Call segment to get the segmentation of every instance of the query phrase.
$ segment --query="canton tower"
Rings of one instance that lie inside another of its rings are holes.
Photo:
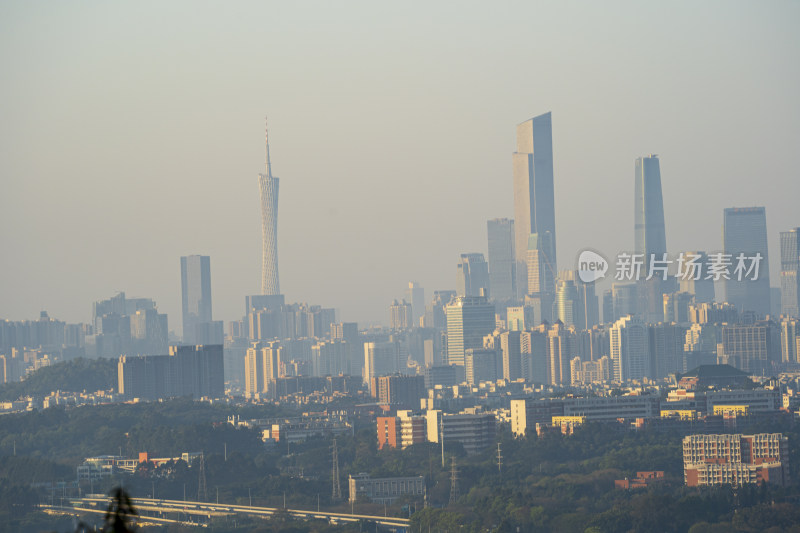
[[[279,179],[272,176],[269,148],[268,127],[266,133],[266,157],[265,166],[266,173],[259,174],[259,181],[262,216],[262,270],[261,293],[265,295],[276,295],[280,294],[278,267],[277,234],[277,227]]]

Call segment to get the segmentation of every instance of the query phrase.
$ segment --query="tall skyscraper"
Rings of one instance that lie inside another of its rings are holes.
[[[800,227],[788,231],[780,233],[781,259],[781,314],[792,317],[800,318]]]
[[[631,380],[639,380],[645,377],[651,377],[649,332],[647,324],[639,317],[630,315],[619,319],[609,329],[610,348],[611,358],[613,365],[613,380],[622,383]]]
[[[659,158],[654,154],[649,156],[637,158],[635,165],[635,253],[644,255],[643,279],[649,270],[651,259],[661,260],[667,251],[662,191]],[[656,274],[651,280],[640,279],[638,286],[639,296],[639,311],[648,322],[659,322],[662,314],[662,297],[665,291],[666,282]]]
[[[406,291],[406,300],[412,305],[413,321],[413,327],[420,327],[420,318],[425,315],[425,305],[424,288],[420,286],[420,284],[416,282],[409,282]]]
[[[390,306],[390,327],[394,330],[398,330],[409,329],[413,327],[412,309],[412,305],[404,300],[401,302],[394,300]]]
[[[514,245],[514,221],[506,218],[499,218],[487,221],[488,247],[488,254],[490,285],[490,295],[493,299],[501,301],[514,299],[516,295],[516,271]]]
[[[585,310],[579,298],[578,290],[575,271],[561,271],[556,282],[555,297],[553,309],[553,318],[560,320],[565,326],[576,326],[577,330],[584,329],[586,321],[584,314]]]
[[[635,166],[635,253],[644,254],[648,261],[651,253],[659,255],[667,252],[660,168],[658,156],[653,154],[649,156],[637,158]]]
[[[553,304],[555,296],[555,284],[556,272],[553,257],[547,250],[555,249],[551,232],[546,232],[542,234],[533,234],[529,235],[526,263],[527,285],[527,294],[524,299],[527,305],[533,307],[535,316],[537,321],[553,321]]]
[[[198,330],[201,324],[209,324],[212,320],[212,305],[210,271],[210,256],[191,255],[181,257],[182,318],[183,324],[183,342],[187,344],[198,344]]]
[[[542,251],[547,257],[547,262],[553,265],[553,271],[556,272],[556,244],[552,136],[552,127],[551,112],[530,119],[518,125],[516,130],[517,150],[512,154],[514,202],[515,216],[514,223],[517,287],[519,292],[523,291],[527,285],[527,269],[528,241],[531,234],[542,234],[549,232],[551,237],[550,246]]]
[[[560,320],[567,326],[573,325],[579,331],[588,330],[599,323],[598,301],[596,296],[594,282],[584,283],[578,277],[575,271],[566,270],[559,273],[556,283],[552,318]]]
[[[493,332],[495,328],[495,306],[487,301],[486,297],[459,296],[445,306],[447,325],[447,364],[465,366],[465,350],[472,348],[483,348],[483,337]]]
[[[279,178],[272,176],[268,137],[268,130],[267,128],[266,141],[266,174],[259,174],[260,195],[262,212],[262,274],[261,291],[263,295],[276,295],[280,294],[278,267],[277,231],[278,213]]]
[[[713,302],[715,298],[715,291],[713,279],[706,279],[708,275],[708,266],[709,262],[707,253],[703,251],[688,251],[683,253],[683,259],[684,263],[679,274],[680,292],[686,292],[693,295],[696,304]]]
[[[571,382],[570,361],[577,351],[577,339],[574,327],[567,327],[558,320],[547,330],[547,354],[549,358],[547,362],[547,368],[549,372],[549,384],[554,385],[570,386]]]
[[[728,208],[724,210],[723,240],[725,254],[730,254],[731,268],[730,279],[725,281],[726,293],[726,301],[735,305],[741,311],[752,311],[763,317],[770,313],[770,288],[766,215],[764,207],[750,207],[748,208]],[[737,257],[741,254],[749,258],[760,254],[761,259],[758,271],[758,279],[744,278],[740,281],[733,272],[738,262]]]
[[[586,283],[577,278],[576,281],[578,292],[578,301],[583,310],[583,316],[584,322],[580,324],[576,324],[576,329],[581,330],[589,330],[594,326],[600,324],[599,307],[598,298],[596,294],[595,285],[594,281]]]
[[[489,278],[488,265],[482,253],[468,253],[460,255],[460,261],[457,268],[457,294],[460,296],[482,296],[481,288],[488,292],[489,286]]]

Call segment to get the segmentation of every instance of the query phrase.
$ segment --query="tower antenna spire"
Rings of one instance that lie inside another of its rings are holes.
[[[266,166],[266,170],[267,176],[272,177],[271,170],[271,165],[269,149],[268,127],[268,123],[267,116],[265,116],[265,133],[266,155],[266,160],[265,162]]]

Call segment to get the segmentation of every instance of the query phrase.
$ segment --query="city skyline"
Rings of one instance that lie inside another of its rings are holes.
[[[768,11],[736,2],[721,14],[711,6],[662,10],[646,6],[632,10],[586,5],[577,19],[559,7],[520,7],[510,23],[506,12],[467,7],[458,22],[449,22],[444,8],[433,8],[431,27],[420,28],[413,48],[401,47],[417,19],[403,10],[364,26],[380,7],[364,11],[349,21],[325,8],[306,14],[308,23],[294,35],[276,29],[264,43],[249,26],[261,17],[222,17],[214,9],[196,10],[197,20],[167,30],[134,8],[122,6],[38,13],[23,4],[3,5],[3,62],[10,79],[4,113],[2,172],[6,185],[0,208],[6,263],[0,287],[0,316],[10,319],[35,318],[42,309],[71,322],[88,321],[91,303],[118,291],[155,299],[176,330],[182,297],[173,262],[188,252],[214,256],[215,316],[227,322],[239,317],[242,295],[259,293],[259,204],[248,176],[261,150],[256,118],[267,110],[281,133],[276,143],[283,171],[293,178],[282,187],[280,243],[286,301],[307,301],[338,308],[344,321],[385,322],[387,303],[401,296],[409,278],[429,292],[453,288],[452,266],[462,252],[486,252],[486,220],[513,217],[511,153],[514,149],[513,124],[549,109],[557,116],[553,131],[558,265],[570,269],[579,250],[589,246],[609,256],[631,248],[629,162],[645,153],[661,153],[665,212],[671,250],[721,251],[722,209],[734,206],[766,205],[770,254],[777,258],[779,233],[797,227],[792,202],[800,187],[785,156],[800,140],[797,93],[800,51],[789,21],[796,19],[798,7],[787,3]],[[329,19],[364,31],[324,49],[315,45],[329,35]],[[522,40],[524,20],[549,20],[573,22],[563,36],[538,21],[533,41]],[[603,38],[609,32],[638,38],[636,49]],[[471,84],[475,66],[492,66],[489,80]],[[55,39],[64,55],[60,60],[40,51]],[[183,8],[171,7],[163,12],[165,24],[178,19]],[[474,39],[478,27],[496,37],[502,19],[502,39]],[[207,30],[222,38],[223,46],[205,48]],[[220,72],[219,82],[205,84],[198,72]],[[697,24],[711,15],[719,21],[712,32]],[[149,40],[129,31],[136,26],[152,29]],[[777,261],[771,262],[773,285],[780,278]],[[386,58],[374,72],[373,52]],[[292,21],[301,15],[287,7],[283,14]],[[757,44],[740,41],[743,27]],[[24,61],[8,51],[30,50]],[[319,276],[319,258],[325,259],[325,276]]]

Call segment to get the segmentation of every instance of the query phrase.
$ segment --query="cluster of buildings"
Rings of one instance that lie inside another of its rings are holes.
[[[284,443],[289,444],[304,441],[310,438],[321,437],[333,437],[344,434],[353,434],[354,428],[347,412],[339,412],[334,411],[325,413],[307,412],[298,417],[271,419],[260,419],[242,420],[237,416],[228,417],[228,423],[238,428],[243,427],[259,430],[265,443]]]
[[[379,449],[386,447],[404,449],[412,445],[428,442],[441,444],[447,447],[457,444],[463,446],[464,451],[470,455],[479,453],[494,444],[498,422],[495,415],[478,408],[471,408],[458,413],[446,413],[441,410],[429,410],[416,414],[410,410],[398,410],[394,416],[378,416],[376,420]]]
[[[106,455],[85,458],[83,462],[77,467],[77,483],[95,483],[119,474],[133,474],[140,465],[150,463],[157,467],[170,462],[184,461],[190,466],[203,455],[202,452],[185,452],[176,457],[160,458],[151,457],[147,452],[140,452],[138,458],[129,458],[124,456]]]

